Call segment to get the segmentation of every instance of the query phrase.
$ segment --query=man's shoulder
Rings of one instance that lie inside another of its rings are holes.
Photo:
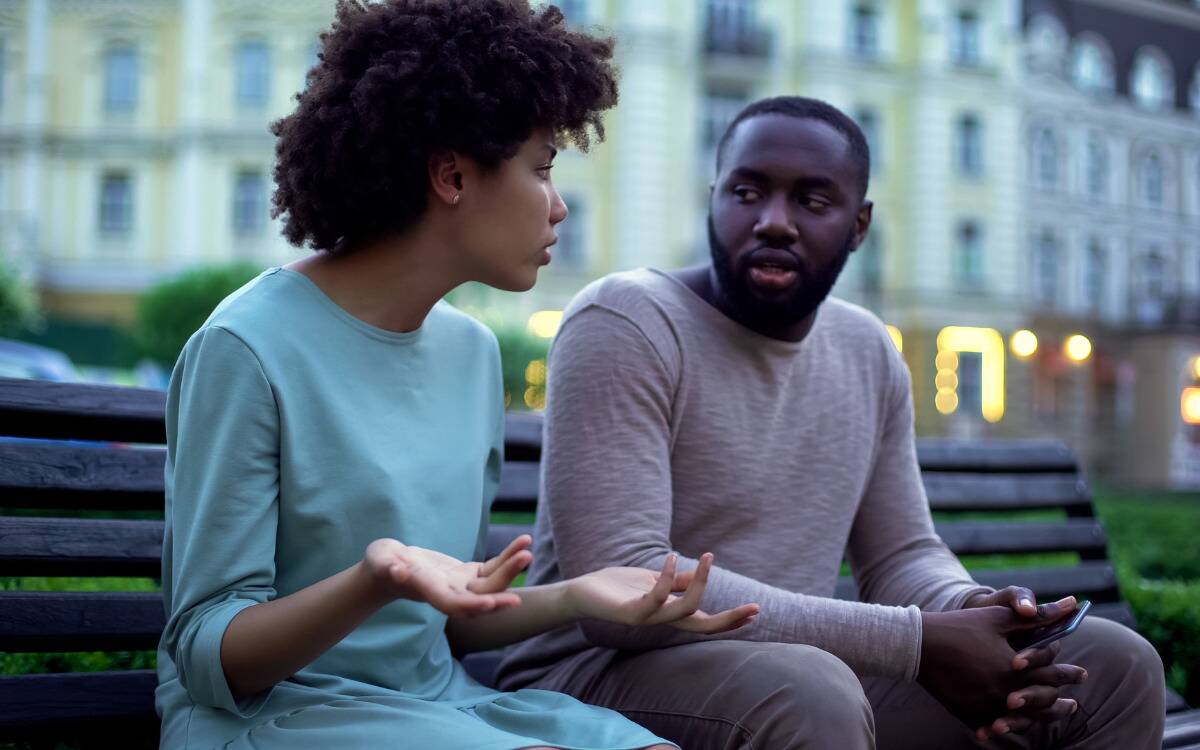
[[[574,297],[564,313],[564,322],[592,310],[599,310],[623,319],[647,333],[665,326],[670,327],[669,319],[678,314],[679,283],[662,272],[646,267],[607,275],[589,284]]]

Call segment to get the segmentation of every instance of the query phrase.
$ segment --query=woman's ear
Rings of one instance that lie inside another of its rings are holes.
[[[462,200],[463,183],[460,160],[460,156],[451,151],[430,155],[427,166],[432,191],[434,196],[439,200],[450,206],[456,205]]]

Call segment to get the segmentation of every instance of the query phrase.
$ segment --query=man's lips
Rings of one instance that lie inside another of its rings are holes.
[[[749,278],[754,285],[766,290],[777,291],[785,290],[796,282],[800,275],[800,264],[796,256],[789,251],[777,248],[758,248],[750,253],[745,262]]]

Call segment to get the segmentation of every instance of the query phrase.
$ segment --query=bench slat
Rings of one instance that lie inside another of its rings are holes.
[[[1068,446],[1063,441],[1046,439],[988,439],[972,440],[937,438],[919,438],[916,442],[919,465],[925,471],[981,472],[1019,473],[1024,472],[1056,472],[1073,473],[1078,470],[1077,464]]]
[[[162,448],[136,449],[51,443],[0,443],[0,491],[4,506],[38,508],[162,509],[163,505],[163,470],[166,450]]]
[[[165,391],[127,387],[53,382],[21,379],[0,378],[0,421],[5,435],[41,438],[113,441],[139,443],[165,443],[164,417],[166,396]]]
[[[0,651],[23,652],[53,652],[154,649],[166,622],[162,595],[156,592],[44,592],[0,591]]]
[[[121,672],[68,673],[0,677],[0,736],[9,739],[50,734],[56,737],[82,732],[101,730],[119,731],[124,742],[131,736],[157,738],[159,724],[153,701],[157,678],[153,670],[132,670]]]
[[[1100,523],[1092,519],[1068,519],[1056,522],[985,521],[938,521],[935,525],[936,530],[946,544],[958,555],[975,554],[1005,554],[1068,551],[1084,554],[1105,553],[1107,538]]]
[[[1090,509],[1092,498],[1087,486],[1076,474],[1060,474],[998,475],[930,472],[922,475],[931,509],[937,511],[994,511],[1040,509]]]
[[[503,467],[500,484],[497,491],[497,495],[492,507],[493,511],[535,512],[539,490],[539,463],[531,461],[506,461]]]
[[[1200,709],[1188,710],[1167,715],[1164,731],[1163,748],[1177,748],[1200,747]]]
[[[159,521],[73,519],[0,517],[0,576],[140,576],[157,578],[161,571],[161,555],[164,524]]]

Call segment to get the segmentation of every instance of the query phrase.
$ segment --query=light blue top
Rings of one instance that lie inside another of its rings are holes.
[[[426,604],[401,599],[384,607],[338,644],[289,679],[261,694],[236,701],[225,679],[219,651],[225,629],[239,610],[297,591],[358,563],[370,541],[387,536],[464,559],[478,558],[502,463],[503,403],[498,346],[487,328],[440,302],[417,331],[399,334],[374,327],[348,314],[301,273],[272,268],[226,299],[187,344],[172,374],[167,403],[166,521],[162,580],[168,620],[158,651],[159,685],[156,696],[163,748],[253,747],[258,748],[404,747],[512,750],[537,744],[568,748],[639,748],[662,741],[616,713],[585,705],[563,695],[534,689],[505,694],[480,686],[452,658],[444,631],[446,616]]]

